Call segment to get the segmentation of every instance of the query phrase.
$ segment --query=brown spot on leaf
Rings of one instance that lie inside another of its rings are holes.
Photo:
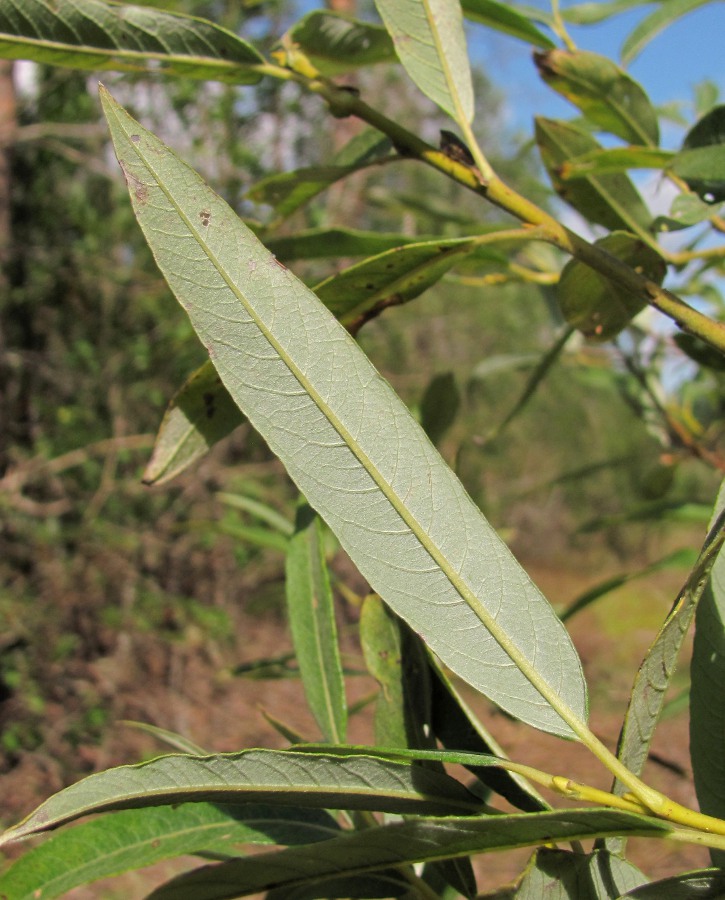
[[[200,211],[199,216],[200,220],[203,227],[208,227],[210,223],[212,215],[211,211],[207,209]]]
[[[130,140],[134,143],[139,143],[140,141],[140,136],[136,134],[130,136]]]

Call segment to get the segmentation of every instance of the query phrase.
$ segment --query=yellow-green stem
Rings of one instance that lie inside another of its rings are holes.
[[[571,231],[535,204],[512,189],[496,176],[478,147],[469,126],[464,127],[476,165],[472,167],[451,158],[367,104],[353,91],[346,90],[323,78],[309,78],[297,72],[269,65],[266,74],[285,73],[277,76],[293,79],[325,99],[334,115],[341,117],[355,115],[388,136],[401,156],[420,160],[485,198],[529,226],[537,226],[537,237],[558,247],[586,264],[623,288],[646,299],[648,303],[675,321],[683,329],[695,335],[725,354],[725,325],[714,321],[687,304],[671,292],[635,271],[625,263]]]

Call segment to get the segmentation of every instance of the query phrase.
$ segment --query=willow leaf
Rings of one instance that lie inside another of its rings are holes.
[[[162,756],[142,764],[115,768],[90,776],[49,798],[23,821],[0,836],[0,846],[50,829],[88,814],[111,810],[151,807],[183,802],[245,803],[250,802],[316,808],[370,809],[400,813],[405,811],[431,815],[476,813],[482,806],[477,799],[451,777],[411,763],[386,760],[361,753],[352,753],[343,758],[338,754],[266,750],[250,750],[202,757],[181,755]]]
[[[345,738],[347,715],[344,681],[340,657],[332,591],[324,553],[324,532],[319,518],[307,504],[301,504],[297,511],[295,531],[290,541],[286,559],[286,592],[288,616],[307,701],[323,736],[330,742],[341,742]]]
[[[72,829],[62,830],[25,854],[0,876],[0,896],[14,900],[51,900],[64,895],[73,888],[183,855],[213,851],[237,855],[237,847],[242,844],[308,844],[334,837],[339,828],[332,816],[322,810],[296,810],[289,807],[254,804],[229,806],[206,803],[192,803],[138,810],[123,810],[109,817],[93,819]]]
[[[168,882],[149,895],[149,900],[226,900],[275,887],[294,887],[322,881],[320,896],[326,896],[323,879],[358,875],[392,866],[441,859],[451,859],[478,853],[606,835],[612,832],[666,837],[672,827],[661,821],[629,813],[594,809],[493,816],[471,820],[454,819],[437,822],[423,821],[399,823],[371,828],[315,844],[313,854],[303,848],[295,848],[201,868]]]
[[[127,114],[104,90],[101,96],[135,211],[163,274],[190,317],[231,395],[279,458],[312,506],[322,515],[369,583],[453,671],[515,716],[546,731],[572,738],[586,717],[586,689],[578,656],[557,616],[483,516],[402,403],[345,330],[310,290],[275,260],[233,212],[195,173]]]
[[[459,0],[375,0],[378,11],[393,40],[400,61],[418,88],[454,119],[460,122],[471,122],[474,114],[474,97],[461,9]]]
[[[204,19],[137,6],[92,0],[0,0],[0,56],[13,59],[30,59],[38,62],[77,68],[99,70],[161,71],[201,79],[210,79],[243,84],[256,84],[263,75],[257,68],[265,64],[264,58],[249,44],[231,32]]]

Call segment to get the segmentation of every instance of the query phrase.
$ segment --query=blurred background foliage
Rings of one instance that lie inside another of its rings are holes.
[[[284,533],[265,517],[220,501],[218,493],[237,494],[291,520],[296,493],[263,443],[244,425],[192,469],[163,487],[143,487],[142,473],[168,399],[205,358],[178,304],[174,303],[137,228],[99,118],[94,79],[66,70],[19,64],[4,69],[6,190],[0,190],[2,261],[0,316],[0,772],[8,772],[35,750],[52,755],[56,780],[72,780],[98,763],[91,749],[118,717],[153,718],[142,697],[148,678],[173,679],[177,655],[196,655],[212,673],[255,654],[240,627],[240,616],[281,615]],[[550,290],[562,261],[544,248],[513,249],[524,276],[491,272],[450,275],[407,306],[390,310],[360,331],[362,346],[423,422],[480,506],[525,562],[590,573],[648,564],[676,545],[679,535],[703,532],[723,459],[723,374],[683,356],[667,333],[658,333],[646,314],[613,345],[588,345],[565,333]],[[360,131],[355,122],[332,120],[320,102],[287,83],[265,82],[253,89],[208,83],[156,81],[127,76],[106,79],[119,99],[208,178],[216,190],[269,237],[323,225],[415,234],[464,235],[505,220],[502,214],[427,170],[405,162],[369,169],[332,186],[271,233],[272,212],[245,197],[252,185],[273,172],[323,164]],[[500,173],[536,202],[553,204],[532,146],[508,130],[501,99],[480,70],[477,74],[478,119],[487,121],[486,150]],[[293,2],[159,0],[148,5],[210,17],[267,49],[298,14]],[[363,92],[434,143],[446,122],[393,68],[381,67],[358,76]],[[329,260],[292,262],[295,272],[313,284],[333,271]],[[559,339],[563,348],[540,380],[542,362]]]

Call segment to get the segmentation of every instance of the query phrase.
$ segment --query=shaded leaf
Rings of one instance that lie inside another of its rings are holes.
[[[432,697],[431,702],[432,717],[431,726],[432,732],[444,747],[479,754],[492,754],[500,758],[507,757],[502,749],[465,702],[441,668],[434,660],[430,660]],[[520,776],[500,767],[477,765],[474,760],[460,762],[486,787],[508,800],[514,807],[526,811],[539,811],[550,808],[534,788]]]
[[[557,193],[587,219],[613,230],[623,229],[645,236],[651,220],[651,216],[635,187],[626,175],[616,174],[579,178],[574,181],[563,181],[559,173],[561,166],[576,158],[602,149],[596,140],[571,124],[537,117],[535,130],[536,140],[544,163]]]
[[[653,13],[641,20],[625,40],[620,51],[620,57],[624,64],[629,64],[639,55],[646,45],[663,30],[684,15],[711,1],[712,0],[667,0],[667,2],[660,3]]]
[[[233,397],[284,464],[306,498],[326,520],[367,581],[452,670],[510,712],[537,727],[570,737],[586,716],[586,688],[576,650],[554,612],[460,485],[391,388],[383,381],[357,345],[313,293],[270,255],[233,211],[194,172],[122,110],[104,90],[102,98],[135,211],[161,269],[185,309]]]
[[[530,18],[516,10],[512,4],[505,4],[496,0],[462,0],[462,8],[465,16],[473,21],[480,23],[495,30],[502,32],[539,47],[546,49],[553,47],[554,43],[534,25]]]
[[[322,74],[329,76],[339,75],[359,67],[384,62],[396,62],[397,58],[392,41],[386,29],[368,22],[362,22],[344,14],[327,10],[314,10],[306,15],[290,29],[285,37],[298,46]]]
[[[228,30],[203,19],[138,6],[86,0],[0,0],[0,56],[12,59],[30,59],[38,62],[83,69],[161,72],[199,79],[210,79],[241,84],[256,84],[263,75],[255,68],[266,63],[264,58],[249,44]]]
[[[431,379],[426,388],[420,403],[420,412],[421,426],[434,445],[438,445],[445,434],[455,421],[461,402],[461,396],[452,372],[438,373]]]
[[[626,891],[647,883],[648,879],[634,865],[619,857],[606,851],[597,851],[590,854],[574,853],[562,850],[539,849],[527,868],[523,877],[511,895],[511,900],[563,900],[616,900]]]
[[[143,483],[148,484],[164,484],[179,474],[207,453],[214,444],[225,437],[246,420],[229,395],[211,361],[207,361],[189,377],[172,399],[167,409],[158,432],[151,457],[143,475]]]
[[[673,336],[673,340],[677,345],[688,357],[696,362],[700,365],[718,372],[725,372],[725,359],[721,353],[717,351],[708,344],[692,335],[681,331]]]
[[[481,819],[404,822],[381,826],[349,834],[316,845],[314,855],[296,848],[202,868],[172,880],[152,893],[148,900],[222,900],[282,886],[304,885],[313,880],[324,883],[325,877],[352,876],[388,866],[465,856],[475,853],[597,836],[619,831],[634,834],[666,835],[672,827],[661,821],[628,813],[592,809],[493,816]]]
[[[419,243],[423,238],[394,233],[369,232],[346,228],[316,228],[266,240],[265,245],[281,260],[365,256],[377,254],[408,244]]]
[[[552,88],[580,109],[590,123],[621,138],[631,144],[656,147],[659,142],[659,129],[656,112],[642,87],[607,57],[586,51],[574,51],[555,49],[544,53],[534,53],[534,59],[543,80]]]
[[[471,122],[474,112],[473,90],[461,9],[459,0],[425,0],[424,4],[416,0],[375,0],[378,11],[393,40],[398,58],[417,87],[455,120]]]
[[[703,869],[659,880],[632,890],[623,896],[632,900],[720,900],[725,894],[725,872],[721,869]]]
[[[90,776],[52,796],[23,821],[0,836],[0,845],[51,829],[84,815],[118,809],[150,807],[187,802],[243,803],[256,802],[311,808],[369,809],[401,813],[407,811],[435,815],[474,813],[481,803],[454,779],[419,765],[385,760],[362,754],[336,755],[306,752],[265,750],[250,750],[202,757],[179,755],[162,756],[143,764],[115,768]]]
[[[691,666],[691,697],[690,738],[691,756],[696,792],[702,812],[719,817],[725,816],[725,755],[723,751],[723,735],[725,731],[725,694],[722,689],[725,678],[725,553],[720,549],[712,567],[709,587],[704,593],[697,608],[695,634]],[[710,524],[709,545],[714,549],[718,540],[722,543],[725,526],[725,480],[721,486]],[[722,866],[725,862],[725,852],[710,850],[713,863]]]
[[[344,682],[338,644],[332,591],[324,553],[324,543],[322,525],[318,517],[307,504],[301,504],[297,511],[295,532],[290,541],[286,559],[286,591],[288,615],[307,702],[326,741],[338,743],[345,740],[347,716]]]
[[[11,900],[50,900],[63,895],[72,888],[183,855],[210,851],[236,854],[239,844],[307,844],[331,838],[341,830],[332,816],[322,810],[298,810],[281,806],[246,805],[234,806],[194,803],[139,810],[125,810],[55,834],[20,858],[0,876],[0,895]]]
[[[556,290],[559,306],[566,320],[589,338],[598,341],[606,341],[617,335],[646,304],[646,300],[619,287],[578,260],[571,260],[564,268]],[[623,232],[614,232],[595,243],[600,247],[657,283],[661,283],[666,273],[666,266],[661,256],[634,236]]]

